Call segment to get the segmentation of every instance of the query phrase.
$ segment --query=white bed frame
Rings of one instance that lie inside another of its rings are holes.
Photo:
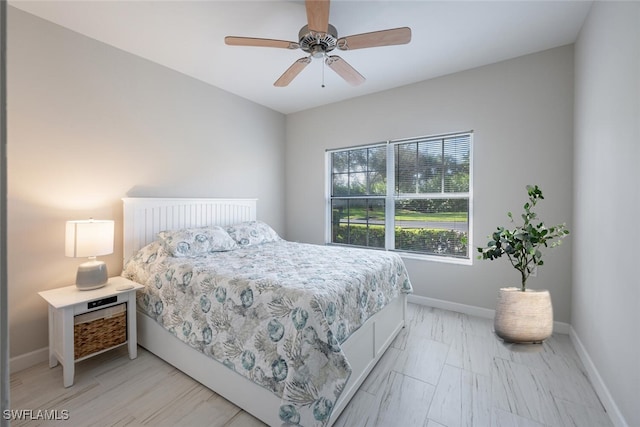
[[[138,312],[138,344],[272,427],[284,424],[277,415],[281,400],[274,394],[183,343],[145,314]],[[154,240],[157,233],[162,230],[211,225],[226,225],[256,219],[256,199],[199,199],[165,198],[124,198],[124,262],[134,255],[136,251]],[[333,424],[396,336],[405,325],[406,305],[406,293],[402,295],[366,321],[342,346],[344,352],[352,368],[352,374],[332,413],[329,425]]]

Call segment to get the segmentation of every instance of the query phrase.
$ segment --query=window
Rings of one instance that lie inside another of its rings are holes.
[[[369,147],[335,152],[331,154],[332,172],[331,176],[332,184],[331,209],[332,213],[332,242],[353,245],[385,248],[385,206],[387,190],[386,170],[387,162],[387,145]]]
[[[471,196],[471,133],[393,141],[369,146],[329,151],[328,158],[330,191],[327,240],[332,243],[393,250],[425,255],[469,260]]]

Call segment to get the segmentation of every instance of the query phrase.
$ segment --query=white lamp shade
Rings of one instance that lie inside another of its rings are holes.
[[[65,253],[66,257],[94,257],[113,253],[114,239],[114,220],[91,220],[66,221],[66,230]]]

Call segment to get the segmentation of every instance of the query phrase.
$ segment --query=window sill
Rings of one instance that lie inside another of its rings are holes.
[[[454,258],[450,257],[438,256],[398,251],[392,251],[397,253],[404,259],[420,260],[425,261],[429,261],[441,263],[463,265],[467,265],[471,266],[474,260],[470,259]]]
[[[400,251],[401,250],[389,250],[389,252],[394,252],[404,259],[408,259],[428,261],[451,264],[464,265],[473,265],[473,259],[466,259],[431,255]],[[324,244],[330,246],[348,247],[362,249],[381,251],[387,251],[385,248],[381,248],[351,245],[328,242]]]

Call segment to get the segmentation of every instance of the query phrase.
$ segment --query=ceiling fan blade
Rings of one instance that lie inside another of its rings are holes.
[[[339,75],[348,83],[353,86],[356,86],[361,84],[366,80],[363,76],[344,60],[338,56],[334,55],[332,56],[328,56],[325,62],[329,67]]]
[[[350,50],[382,46],[406,44],[411,41],[411,29],[408,27],[402,27],[393,29],[364,33],[340,38],[337,42],[337,47],[342,50]]]
[[[330,0],[306,0],[305,3],[309,30],[315,32],[325,34],[328,32]]]
[[[274,84],[274,86],[279,87],[284,87],[288,85],[311,61],[311,57],[303,57],[294,62],[280,77]]]
[[[228,36],[224,38],[227,45],[240,46],[268,47],[291,49],[299,49],[299,44],[295,42],[280,40],[258,38],[244,37]]]

